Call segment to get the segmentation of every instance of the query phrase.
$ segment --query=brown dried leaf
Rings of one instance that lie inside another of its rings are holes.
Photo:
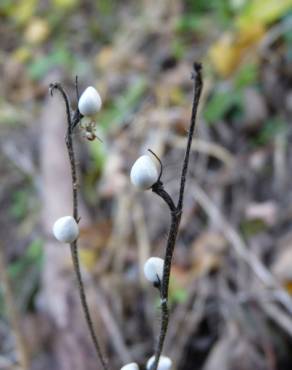
[[[226,250],[228,245],[226,239],[220,233],[214,232],[208,232],[203,234],[193,243],[192,250],[193,270],[196,275],[200,276],[205,274],[209,272],[214,269],[218,269],[221,265],[223,255]]]

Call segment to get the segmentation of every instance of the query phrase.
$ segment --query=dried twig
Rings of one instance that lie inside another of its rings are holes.
[[[173,312],[173,316],[171,320],[167,337],[165,343],[166,353],[170,353],[172,362],[175,369],[177,364],[179,364],[184,352],[186,346],[191,335],[193,335],[198,329],[198,327],[205,314],[206,302],[209,294],[210,284],[208,280],[203,279],[201,280],[194,279],[189,285],[187,292],[188,297],[186,301],[177,306],[176,310]],[[182,331],[185,335],[176,335]]]
[[[131,355],[126,346],[122,333],[116,320],[103,294],[101,290],[97,290],[93,286],[96,296],[96,301],[99,307],[100,315],[103,321],[105,327],[111,340],[111,343],[115,351],[119,357],[122,363],[129,363],[131,360]]]
[[[143,209],[140,203],[136,202],[138,203],[133,205],[133,221],[135,225],[135,229],[138,246],[138,255],[139,265],[140,281],[142,285],[145,284],[145,281],[143,273],[143,269],[142,267],[147,259],[150,257],[150,243],[146,228],[144,213]]]
[[[207,214],[222,231],[236,252],[249,266],[258,278],[267,288],[272,290],[274,294],[274,298],[278,300],[287,311],[292,315],[292,300],[288,293],[282,288],[280,284],[273,275],[250,249],[246,245],[238,233],[224,217],[224,216],[216,206],[210,199],[203,189],[193,182],[192,186],[194,190],[194,196],[196,200],[205,211]],[[275,321],[275,314],[272,319]],[[289,328],[288,334],[291,333]],[[269,314],[273,311],[269,310]]]
[[[159,361],[163,348],[169,320],[168,299],[169,280],[173,254],[179,228],[183,206],[184,194],[186,180],[193,137],[196,121],[197,112],[201,94],[203,84],[202,79],[202,69],[201,64],[195,63],[194,66],[194,73],[192,77],[194,81],[194,96],[192,108],[192,112],[185,155],[180,180],[180,186],[178,202],[176,206],[171,196],[165,190],[159,175],[158,181],[152,186],[152,190],[164,200],[170,209],[171,217],[171,223],[169,231],[165,255],[164,262],[163,278],[160,285],[161,307],[162,312],[161,317],[161,325],[157,348],[156,349],[154,362],[152,366],[152,370],[157,370]]]
[[[16,348],[18,353],[19,359],[19,363],[22,370],[29,370],[30,366],[30,358],[28,348],[27,350],[25,339],[21,330],[19,313],[16,306],[12,291],[10,279],[7,271],[4,253],[3,247],[1,244],[0,249],[0,276],[3,287],[4,298],[7,310],[7,314],[10,322],[12,326],[16,341]]]
[[[72,182],[73,210],[73,216],[77,223],[80,222],[78,208],[78,183],[74,148],[73,141],[73,130],[79,122],[82,116],[77,109],[72,119],[69,97],[59,82],[50,85],[51,94],[53,94],[54,90],[58,90],[61,94],[65,102],[67,121],[67,132],[65,141],[67,148],[70,163]],[[101,363],[104,370],[108,370],[107,364],[103,355],[95,332],[86,297],[85,290],[82,278],[78,254],[78,245],[76,240],[70,244],[71,254],[74,268],[76,275],[81,302],[85,317],[91,336],[94,346]],[[78,87],[78,81],[76,77],[76,89],[77,97],[79,96]]]
[[[201,153],[211,156],[223,162],[227,167],[231,168],[234,166],[235,162],[234,158],[230,152],[222,146],[215,143],[197,139],[193,141],[192,146],[192,150]],[[170,140],[169,140],[172,145],[178,148],[183,149],[185,146],[185,139],[174,135],[173,136],[169,136]]]

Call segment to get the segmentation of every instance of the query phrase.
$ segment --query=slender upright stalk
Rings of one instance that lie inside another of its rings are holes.
[[[66,108],[67,124],[67,131],[65,140],[67,148],[71,170],[72,190],[73,216],[77,223],[79,222],[78,201],[78,182],[76,166],[74,146],[72,134],[75,127],[82,117],[78,111],[74,115],[72,119],[69,98],[62,86],[58,83],[50,84],[51,95],[55,89],[60,92],[64,100]],[[78,245],[77,240],[70,244],[71,254],[74,268],[77,280],[81,303],[86,321],[89,329],[90,333],[96,352],[104,370],[108,370],[107,364],[103,355],[95,332],[86,297],[85,290],[82,278],[78,253]],[[76,77],[76,87],[77,97],[79,96],[78,89],[78,82]]]
[[[184,158],[180,180],[180,186],[178,203],[176,205],[169,194],[164,189],[163,184],[160,180],[152,186],[152,190],[164,200],[170,209],[171,217],[171,223],[168,236],[165,254],[163,275],[162,282],[160,286],[161,304],[161,324],[159,337],[154,360],[151,370],[157,370],[159,359],[162,353],[169,320],[168,296],[170,273],[174,249],[178,233],[183,208],[184,192],[190,156],[190,153],[195,127],[198,107],[203,86],[202,77],[202,69],[201,64],[195,63],[192,78],[194,81],[194,95],[192,107],[192,112],[188,134],[187,144]]]
[[[196,122],[197,113],[203,85],[202,76],[202,65],[198,63],[194,63],[194,71],[192,75],[192,79],[194,82],[194,91],[192,107],[192,111],[189,130],[188,134],[187,145],[184,158],[181,176],[180,189],[179,198],[177,206],[178,210],[182,210],[183,206],[184,193],[187,173],[188,169],[190,153],[193,139]]]

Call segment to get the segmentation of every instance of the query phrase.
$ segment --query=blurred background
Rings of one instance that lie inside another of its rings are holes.
[[[61,81],[76,108],[74,81],[78,74],[81,92],[90,84],[97,88],[103,100],[103,107],[97,119],[97,132],[103,141],[88,142],[77,129],[75,139],[80,179],[81,236],[79,246],[82,270],[95,327],[112,369],[117,369],[127,362],[136,361],[143,367],[153,353],[159,328],[159,302],[157,294],[143,277],[143,264],[149,256],[163,256],[169,223],[168,209],[152,191],[136,192],[129,180],[129,171],[136,158],[150,148],[162,159],[164,166],[163,180],[168,191],[177,199],[180,172],[191,111],[192,91],[191,71],[194,60],[204,63],[204,89],[191,159],[184,211],[173,262],[170,292],[171,317],[164,353],[172,359],[174,370],[287,370],[292,368],[292,179],[291,122],[292,106],[292,0],[147,0],[142,1],[78,0],[1,0],[0,101],[0,223],[0,369],[83,370],[100,369],[81,309],[68,247],[58,244],[52,237],[52,225],[57,218],[71,213],[71,186],[68,159],[64,144],[65,122],[64,104],[58,93],[50,97],[47,89],[51,82]]]

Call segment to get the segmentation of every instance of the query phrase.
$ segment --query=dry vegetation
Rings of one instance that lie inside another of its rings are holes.
[[[167,208],[154,193],[149,192],[137,193],[129,182],[129,171],[136,158],[150,148],[162,159],[164,166],[163,180],[168,191],[177,200],[179,177],[191,111],[192,91],[191,72],[193,60],[201,60],[204,66],[204,88],[199,121],[192,150],[183,217],[173,262],[170,288],[171,318],[164,353],[173,359],[173,370],[289,370],[292,366],[292,179],[291,125],[292,105],[292,8],[290,0],[212,1],[207,5],[202,1],[101,1],[55,0],[51,2],[26,0],[15,2],[6,0],[0,3],[1,31],[0,161],[1,165],[0,203],[1,244],[0,369],[17,369],[19,360],[24,370],[96,370],[98,365],[80,307],[68,248],[60,246],[52,237],[52,225],[58,217],[71,213],[70,175],[64,142],[65,114],[61,99],[49,97],[48,84],[58,80],[74,95],[74,77],[78,73],[81,89],[91,84],[98,89],[105,103],[98,119],[98,133],[103,141],[88,142],[77,131],[75,136],[81,195],[81,221],[80,254],[87,293],[97,332],[112,369],[119,369],[123,364],[134,360],[143,366],[152,354],[159,327],[159,300],[143,276],[143,264],[149,256],[163,256],[169,221]]]

